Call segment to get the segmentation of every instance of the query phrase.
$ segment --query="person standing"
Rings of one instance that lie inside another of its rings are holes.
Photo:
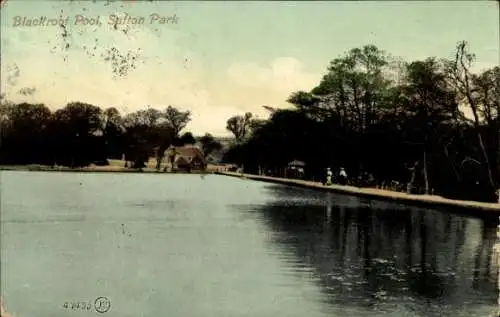
[[[332,185],[332,178],[333,174],[330,168],[327,168],[327,172],[326,181],[325,185],[329,186]]]
[[[340,168],[339,177],[339,184],[342,185],[346,185],[347,183],[347,174],[344,168],[342,167]]]

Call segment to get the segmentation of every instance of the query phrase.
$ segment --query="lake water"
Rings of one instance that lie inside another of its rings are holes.
[[[121,174],[1,172],[1,290],[8,310],[16,317],[96,316],[94,304],[97,297],[106,297],[109,301],[99,302],[100,316],[232,317],[317,316],[334,317],[393,316],[452,317],[487,316],[496,308],[497,294],[496,288],[497,266],[492,250],[497,222],[436,211],[365,201],[355,198],[216,175]]]

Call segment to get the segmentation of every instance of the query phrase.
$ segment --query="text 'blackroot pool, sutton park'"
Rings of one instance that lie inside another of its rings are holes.
[[[130,25],[153,24],[163,25],[172,24],[177,24],[179,21],[179,17],[175,14],[167,16],[156,13],[152,13],[145,16],[133,16],[126,14],[123,16],[114,15],[114,14],[107,16],[89,16],[79,15],[53,18],[45,16],[36,17],[20,16],[15,16],[13,19],[13,27],[37,27],[56,26],[72,24],[75,25],[89,25],[98,26],[106,23],[109,25],[125,24]]]

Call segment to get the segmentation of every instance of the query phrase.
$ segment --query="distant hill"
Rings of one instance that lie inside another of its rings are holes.
[[[215,139],[223,145],[224,149],[226,149],[234,142],[234,138],[232,137],[214,137]]]
[[[229,148],[229,147],[234,141],[234,137],[220,137],[214,136],[214,139],[221,143],[225,149]],[[203,136],[197,136],[194,138],[198,141],[197,144],[198,145],[200,146],[199,141],[199,139]]]

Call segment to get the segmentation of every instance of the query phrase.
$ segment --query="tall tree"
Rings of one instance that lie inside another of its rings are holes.
[[[191,111],[182,111],[172,106],[168,106],[163,113],[163,116],[169,124],[173,130],[175,136],[178,136],[179,134],[186,126],[191,120]]]
[[[407,129],[412,129],[413,138],[413,144],[418,146],[421,150],[422,156],[420,160],[424,176],[425,193],[429,195],[430,191],[428,164],[429,153],[438,148],[439,136],[437,132],[440,125],[446,123],[455,118],[459,110],[458,105],[455,100],[455,94],[448,89],[445,75],[442,67],[433,57],[426,60],[409,63],[406,68],[406,77],[405,81],[401,87],[403,94],[401,97],[407,100],[401,103],[405,106],[406,119],[409,124]],[[412,187],[412,181],[408,186]]]
[[[103,118],[102,111],[99,107],[89,104],[81,102],[70,102],[63,108],[56,111],[53,116],[54,124],[51,131],[57,140],[55,145],[58,149],[61,160],[60,164],[68,164],[71,166],[84,166],[93,161],[105,159],[104,147],[100,142],[99,136],[102,136]]]
[[[486,140],[487,146],[493,150],[489,151],[491,164],[498,167],[492,171],[496,178],[497,183],[500,182],[500,67],[497,66],[486,70],[480,74],[473,77],[473,91],[478,107],[478,112],[483,123],[483,129],[487,137]]]
[[[488,185],[491,197],[496,197],[496,182],[495,177],[486,145],[484,141],[482,130],[480,103],[479,99],[475,97],[475,93],[473,89],[475,76],[470,71],[471,65],[475,59],[475,55],[469,51],[469,47],[467,41],[462,41],[457,44],[454,60],[448,62],[448,70],[451,85],[456,89],[459,103],[464,104],[468,106],[473,116],[472,124],[474,126],[481,155],[482,163],[483,168],[487,176]]]
[[[227,120],[226,129],[231,132],[232,132],[235,138],[238,143],[243,141],[243,140],[247,135],[249,131],[250,126],[252,117],[253,117],[252,113],[248,112],[244,116],[238,115],[232,117]]]
[[[120,113],[117,108],[113,107],[109,107],[103,111],[103,120],[102,118],[103,126],[103,135],[105,140],[107,157],[110,158],[114,158],[118,159],[122,157],[124,150],[123,134],[125,131],[124,123]]]

